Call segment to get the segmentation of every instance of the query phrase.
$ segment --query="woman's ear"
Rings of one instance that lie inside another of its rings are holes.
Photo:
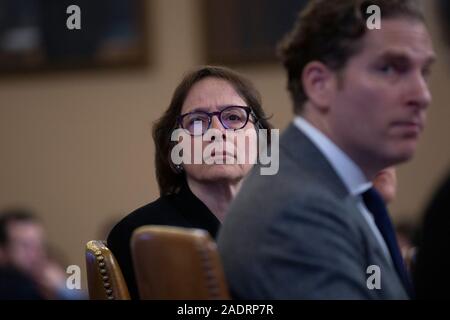
[[[327,111],[334,97],[336,86],[336,78],[335,73],[327,67],[324,63],[318,61],[314,61],[307,64],[304,68],[302,74],[302,79],[301,79],[305,93],[312,105],[316,107],[321,111]]]

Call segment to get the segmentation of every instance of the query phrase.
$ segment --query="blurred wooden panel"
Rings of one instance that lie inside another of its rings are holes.
[[[146,65],[148,61],[147,25],[149,20],[147,7],[150,1],[146,0],[30,0],[0,0],[0,73],[30,72],[60,69],[64,70],[76,68],[103,68],[126,67],[134,65]],[[70,30],[66,23],[71,14],[67,12],[67,8],[72,5],[77,5],[80,9],[81,30]]]
[[[267,0],[247,0],[243,1],[235,0],[203,0],[204,16],[205,50],[205,56],[208,63],[221,64],[227,64],[261,62],[268,62],[276,60],[276,45],[292,27],[300,9],[304,6],[307,0],[285,0],[281,1]]]

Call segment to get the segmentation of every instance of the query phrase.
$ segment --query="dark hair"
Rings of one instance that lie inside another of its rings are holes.
[[[29,210],[21,208],[13,208],[9,209],[5,209],[0,212],[0,247],[3,247],[8,244],[9,239],[8,236],[8,227],[11,223],[18,222],[39,222],[39,219],[35,216]]]
[[[341,71],[351,57],[358,53],[361,48],[361,40],[366,31],[367,9],[370,5],[377,5],[381,10],[382,19],[400,17],[408,17],[424,22],[424,17],[419,4],[416,0],[310,0],[307,6],[301,11],[293,28],[279,45],[279,53],[288,75],[288,89],[294,104],[294,112],[299,114],[308,98],[305,93],[301,79],[304,67],[311,61],[320,61],[335,71]]]
[[[256,119],[255,127],[270,130],[272,127],[266,117],[262,108],[261,99],[260,95],[251,82],[233,70],[224,67],[212,66],[202,66],[186,74],[175,90],[168,108],[163,115],[155,124],[153,128],[153,137],[155,145],[155,158],[156,176],[161,195],[176,193],[184,182],[186,178],[184,172],[179,172],[175,169],[170,157],[171,151],[175,143],[171,141],[171,135],[173,130],[177,128],[177,118],[181,112],[183,104],[189,92],[194,85],[201,80],[209,77],[222,79],[230,83],[236,91],[251,108]]]

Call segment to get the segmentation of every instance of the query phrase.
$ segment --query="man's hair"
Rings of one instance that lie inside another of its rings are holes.
[[[333,71],[339,72],[345,67],[350,58],[359,52],[362,47],[362,39],[366,32],[367,26],[367,20],[370,15],[366,13],[369,6],[376,5],[381,9],[381,19],[402,17],[415,19],[424,22],[424,17],[420,4],[417,0],[310,0],[307,6],[301,11],[293,28],[279,45],[279,54],[287,71],[288,79],[288,89],[294,102],[294,112],[298,114],[302,112],[303,106],[308,99],[302,84],[302,73],[305,66],[312,61],[320,61]]]
[[[38,223],[39,221],[37,217],[30,211],[26,209],[20,208],[13,208],[9,209],[5,209],[0,212],[0,247],[3,247],[7,245],[9,240],[8,235],[8,228],[11,223],[18,222],[34,222]]]
[[[272,127],[264,113],[259,93],[250,81],[238,73],[225,67],[213,66],[201,66],[186,74],[173,93],[172,99],[169,106],[163,115],[155,124],[153,128],[153,138],[155,145],[155,159],[156,175],[161,195],[175,194],[186,181],[185,172],[179,172],[175,169],[170,156],[172,148],[175,146],[176,142],[171,141],[172,131],[178,127],[177,118],[180,116],[183,104],[191,89],[198,82],[207,78],[214,78],[223,80],[229,83],[243,99],[251,109],[255,119],[255,128],[268,129],[268,135],[270,138],[270,130]]]

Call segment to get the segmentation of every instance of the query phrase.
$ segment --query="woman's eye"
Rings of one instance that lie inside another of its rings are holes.
[[[226,118],[227,120],[232,121],[239,121],[242,119],[237,115],[228,115]]]

